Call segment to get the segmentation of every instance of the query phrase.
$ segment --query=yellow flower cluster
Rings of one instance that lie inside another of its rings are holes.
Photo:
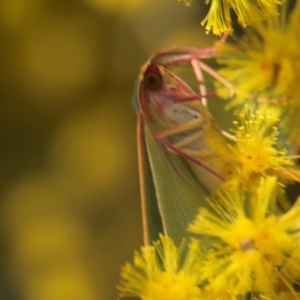
[[[119,288],[121,292],[120,296],[128,296],[139,297],[144,300],[193,300],[204,299],[206,297],[198,286],[199,280],[200,260],[198,255],[199,251],[198,245],[195,240],[187,250],[184,244],[184,240],[179,250],[170,238],[160,235],[160,240],[153,244],[155,245],[143,247],[140,254],[136,252],[134,258],[134,266],[127,264],[122,268],[121,275],[123,279]],[[182,256],[185,251],[186,253],[185,257]]]
[[[282,139],[277,127],[279,120],[272,111],[267,112],[263,109],[259,109],[254,113],[252,109],[247,105],[245,105],[244,112],[239,114],[238,121],[233,121],[234,129],[231,129],[233,135],[230,140],[221,139],[217,136],[213,134],[207,135],[207,141],[213,150],[211,155],[212,159],[219,158],[224,162],[219,171],[226,180],[226,184],[233,189],[240,186],[247,190],[255,190],[261,177],[276,176],[281,179],[300,182],[300,173],[299,166],[295,164],[294,160],[299,156],[287,156],[287,150],[283,147],[281,142],[278,138]]]
[[[216,34],[231,32],[230,8],[237,13],[239,22],[244,26],[255,20],[267,18],[264,22],[256,23],[240,38],[235,37],[235,44],[225,44],[218,46],[216,55],[221,66],[218,72],[201,62],[195,72],[200,85],[204,85],[201,72],[205,71],[216,79],[220,94],[228,100],[228,95],[234,93],[228,107],[234,107],[239,113],[230,134],[215,128],[207,131],[205,137],[208,151],[204,152],[193,144],[194,148],[189,153],[192,159],[203,161],[211,166],[220,161],[219,175],[227,181],[214,188],[204,204],[199,208],[197,216],[190,222],[187,231],[192,237],[186,248],[183,244],[178,249],[171,239],[163,235],[154,245],[142,248],[141,253],[135,252],[134,265],[126,264],[122,270],[122,281],[119,286],[120,296],[128,296],[137,297],[143,300],[200,300],[204,299],[235,300],[300,300],[300,197],[291,205],[284,186],[292,181],[300,182],[300,169],[295,160],[299,158],[300,98],[300,42],[300,0],[294,4],[289,1],[284,2],[280,8],[276,6],[277,1],[234,1],[211,0],[210,11],[204,21],[207,31],[211,30]],[[188,131],[197,131],[199,127],[189,127]],[[193,67],[195,62],[194,56],[191,60]]]
[[[291,142],[300,144],[296,128],[300,127],[300,87],[299,83],[300,73],[300,34],[299,30],[300,18],[300,4],[297,0],[294,8],[291,13],[288,8],[292,3],[286,0],[279,11],[280,15],[268,19],[264,22],[255,24],[250,28],[247,29],[241,38],[234,37],[234,43],[220,46],[218,50],[220,54],[218,61],[222,66],[219,73],[230,82],[230,93],[233,85],[235,94],[227,108],[235,107],[239,107],[246,102],[253,106],[258,107],[272,106],[281,120],[280,125],[282,130],[284,130]],[[229,93],[217,82],[220,96],[227,97]]]
[[[242,0],[238,1],[232,0],[209,0],[204,3],[210,5],[209,11],[207,15],[201,23],[202,25],[206,25],[206,32],[209,33],[211,29],[213,33],[217,35],[220,35],[224,33],[230,33],[233,31],[231,13],[232,9],[236,14],[239,22],[242,26],[246,26],[263,20],[271,15],[273,16],[277,15],[277,5],[282,2],[275,0]],[[184,2],[188,7],[191,3],[191,0],[178,0]]]
[[[227,189],[223,189],[210,201],[213,211],[200,209],[197,218],[190,227],[191,232],[205,236],[204,248],[206,257],[202,267],[202,278],[208,280],[211,291],[222,291],[225,287],[229,293],[237,296],[249,293],[260,293],[264,295],[275,295],[282,292],[288,292],[291,300],[293,293],[297,299],[293,285],[300,277],[300,239],[299,224],[300,210],[300,199],[286,214],[276,214],[276,177],[269,177],[265,179],[263,177],[256,191],[248,195],[236,190],[229,193]]]
[[[161,235],[160,240],[152,246],[143,247],[140,255],[137,251],[134,257],[134,266],[127,264],[123,267],[121,275],[123,279],[119,288],[121,292],[120,296],[129,296],[138,297],[143,300],[170,300],[239,299],[267,299],[299,299],[298,293],[293,286],[300,279],[300,199],[285,213],[278,213],[276,207],[276,177],[262,178],[255,193],[245,193],[241,188],[233,192],[225,186],[213,197],[209,198],[211,210],[200,208],[196,219],[190,226],[190,231],[201,236],[201,242],[192,240],[188,249],[181,246],[178,250],[170,238]]]

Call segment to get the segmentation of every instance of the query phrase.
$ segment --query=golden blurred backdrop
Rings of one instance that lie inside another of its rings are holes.
[[[190,9],[172,0],[0,0],[1,66],[0,134],[1,218],[1,262],[0,299],[11,300],[77,300],[116,299],[117,293],[115,287],[119,279],[120,265],[132,259],[133,251],[142,245],[142,238],[137,165],[136,136],[136,117],[131,104],[134,82],[141,66],[152,52],[171,43],[184,43],[204,46],[211,43],[211,37],[206,36],[199,23],[204,14],[196,0]]]

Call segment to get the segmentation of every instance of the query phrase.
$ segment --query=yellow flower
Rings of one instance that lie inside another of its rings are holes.
[[[227,97],[232,91],[236,93],[227,108],[244,104],[245,101],[254,102],[255,100],[259,103],[266,102],[272,105],[276,105],[281,109],[281,114],[284,118],[283,122],[286,129],[286,133],[295,140],[298,136],[298,132],[295,133],[295,128],[299,128],[300,124],[300,87],[299,83],[300,73],[300,34],[299,30],[300,22],[300,3],[297,1],[291,14],[288,14],[288,7],[291,1],[285,1],[282,6],[280,11],[280,15],[273,17],[264,22],[255,24],[251,28],[247,28],[243,36],[234,38],[235,43],[222,45],[218,48],[220,57],[218,61],[221,65],[220,73],[230,84],[228,93],[227,88],[220,87],[220,82],[216,83],[220,97]]]
[[[239,1],[231,0],[206,0],[205,4],[210,4],[209,11],[207,15],[201,23],[202,25],[206,24],[206,32],[209,33],[211,29],[215,35],[220,35],[223,33],[231,33],[233,30],[231,16],[231,9],[236,13],[239,23],[244,27],[250,24],[261,21],[272,16],[277,15],[277,6],[281,2],[277,0],[237,0]],[[185,2],[189,6],[192,0],[178,0]]]
[[[233,144],[216,144],[214,139],[210,141],[211,145],[220,156],[231,166],[230,173],[227,177],[228,181],[237,183],[241,183],[248,188],[255,188],[261,176],[274,175],[291,180],[300,181],[300,170],[290,167],[295,164],[290,158],[286,156],[286,150],[279,147],[277,141],[279,133],[276,125],[279,121],[276,116],[271,115],[264,116],[259,110],[254,114],[250,108],[246,105],[245,114],[239,114],[240,122],[235,121],[234,124],[236,128],[233,130],[236,140]]]
[[[195,300],[204,299],[202,291],[198,286],[198,281],[200,270],[200,265],[198,245],[194,240],[187,251],[187,255],[183,255],[184,251],[183,247],[178,249],[170,238],[160,235],[160,241],[156,242],[153,246],[149,246],[143,247],[140,255],[137,251],[134,256],[134,266],[128,263],[122,268],[121,275],[123,280],[118,288],[121,291],[120,296],[129,296],[138,297],[144,300]]]
[[[250,292],[262,294],[271,299],[277,299],[276,294],[285,293],[289,294],[291,299],[298,299],[292,284],[300,278],[300,232],[300,197],[292,208],[283,215],[275,215],[275,198],[276,177],[261,178],[256,191],[246,195],[240,190],[232,191],[224,188],[210,201],[213,211],[201,208],[196,220],[190,226],[190,231],[200,235],[207,245],[203,247],[207,262],[202,267],[202,279],[207,280],[212,291],[226,290],[234,295],[244,295]]]

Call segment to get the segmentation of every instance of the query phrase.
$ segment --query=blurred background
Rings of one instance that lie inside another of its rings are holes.
[[[139,69],[151,53],[166,45],[180,43],[203,46],[210,45],[215,38],[204,35],[204,29],[198,24],[206,12],[196,0],[190,9],[174,0],[0,0],[0,92],[0,223],[1,262],[0,275],[0,299],[11,300],[77,300],[116,299],[117,293],[115,287],[118,282],[120,266],[126,261],[132,261],[133,251],[142,245],[142,240],[136,142],[136,117],[131,104],[134,83],[138,75]]]

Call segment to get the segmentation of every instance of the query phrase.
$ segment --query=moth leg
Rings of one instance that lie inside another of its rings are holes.
[[[190,136],[184,137],[179,141],[172,144],[178,148],[182,148],[187,146],[196,141],[199,141],[202,137],[203,139],[204,132],[202,131],[198,131],[193,134],[188,135]]]
[[[157,61],[166,67],[170,66],[179,65],[185,64],[189,62],[193,59],[199,59],[203,57],[207,58],[212,57],[213,54],[217,52],[218,45],[225,43],[229,33],[225,33],[217,43],[216,45],[211,47],[205,48],[200,48],[192,46],[182,46],[174,45],[164,48],[159,51],[152,57],[151,57],[150,61],[154,62]],[[165,55],[171,55],[176,56],[168,59],[159,60],[160,56],[161,57]]]
[[[199,159],[219,159],[225,162],[226,162],[226,166],[224,170],[229,176],[234,172],[238,173],[236,174],[241,174],[241,171],[239,167],[233,162],[227,159],[224,159],[218,154],[213,150],[196,150],[186,149],[182,149],[182,151],[188,155]]]
[[[219,158],[219,157],[214,151],[210,150],[195,150],[184,148],[180,148],[185,154],[191,157],[198,158],[198,159],[213,158]],[[176,152],[170,149],[169,151],[172,153],[176,153]]]
[[[187,154],[183,151],[177,148],[170,143],[163,139],[159,138],[156,139],[168,148],[177,154],[190,161],[200,166],[204,169],[208,171],[214,175],[221,180],[221,181],[226,182],[225,178],[197,159]]]
[[[196,78],[199,84],[199,89],[201,97],[202,96],[207,95],[207,90],[205,84],[204,77],[200,67],[199,68],[198,60],[196,59],[192,59],[191,62],[191,64],[193,68],[194,72],[196,76]],[[207,99],[204,97],[201,99],[204,106],[207,106]]]
[[[253,96],[251,97],[255,99],[258,103],[263,103],[274,104],[286,102],[288,99],[288,97],[283,96],[277,99],[270,99],[262,98],[260,97],[256,98]]]
[[[224,33],[220,39],[217,44],[219,44],[220,45],[225,43],[229,35],[229,33]]]
[[[222,130],[221,131],[222,135],[232,141],[237,142],[238,138],[237,138],[233,135],[232,135],[226,131]]]
[[[199,131],[199,130],[194,133],[190,134],[187,138],[183,138],[179,141],[175,143],[172,143],[174,147],[179,148],[187,154],[193,157],[204,158],[210,157],[217,156],[216,151],[214,149],[210,150],[202,149],[198,149],[184,148],[187,146],[196,141],[202,140],[205,134],[205,131]],[[225,131],[222,130],[221,133],[228,138],[232,139],[232,140],[236,141],[236,138]]]
[[[193,101],[197,100],[201,100],[204,105],[203,99],[205,101],[205,105],[203,106],[206,106],[206,98],[218,95],[216,91],[212,92],[210,92],[206,94],[200,95],[195,94],[194,96],[182,98],[178,98],[173,100],[174,103],[180,103]]]
[[[192,130],[197,128],[202,125],[203,121],[201,119],[197,118],[188,122],[180,124],[180,125],[169,128],[158,132],[156,134],[158,138],[163,138],[172,135],[183,133],[189,130]]]
[[[230,97],[234,96],[234,94],[238,94],[243,96],[246,98],[254,99],[256,101],[260,103],[275,103],[284,102],[288,99],[286,97],[282,97],[278,99],[270,99],[262,98],[258,97],[258,98],[253,95],[246,93],[243,92],[236,89],[235,89],[234,85],[227,80],[212,68],[206,64],[198,60],[197,63],[199,64],[200,68],[213,77],[220,82],[231,91],[230,92],[229,98]]]
[[[207,151],[201,150],[184,149],[183,150],[184,152],[189,155],[193,157],[204,158],[215,157],[217,156],[215,152],[216,151],[210,150],[205,150]]]
[[[191,63],[198,82],[199,82],[200,95],[208,95],[206,91],[206,88],[204,82],[203,74],[201,71],[201,69],[216,79],[220,82],[226,87],[229,88],[230,92],[230,96],[228,97],[232,97],[234,94],[238,94],[244,96],[245,98],[252,99],[259,103],[267,103],[272,104],[283,103],[287,101],[289,97],[282,96],[276,99],[273,98],[271,99],[261,97],[257,97],[254,95],[237,90],[232,83],[231,83],[223,77],[216,71],[205,63],[194,58],[195,59],[191,59]],[[205,106],[206,104],[206,100],[204,96],[201,100]],[[226,41],[223,39],[224,35],[219,42],[220,44],[224,42],[220,42],[222,41]]]
[[[206,64],[198,60],[197,62],[200,68],[213,77],[223,84],[228,88],[229,88],[230,92],[230,97],[232,97],[235,93],[236,91],[233,85],[223,77],[216,71],[212,68]]]
[[[197,57],[199,58],[204,55],[215,52],[210,48],[202,49],[198,47],[190,46],[185,46],[173,45],[162,49],[154,54],[149,60],[152,63],[158,64],[162,65],[167,68],[167,67],[186,64],[190,62],[192,58]]]

